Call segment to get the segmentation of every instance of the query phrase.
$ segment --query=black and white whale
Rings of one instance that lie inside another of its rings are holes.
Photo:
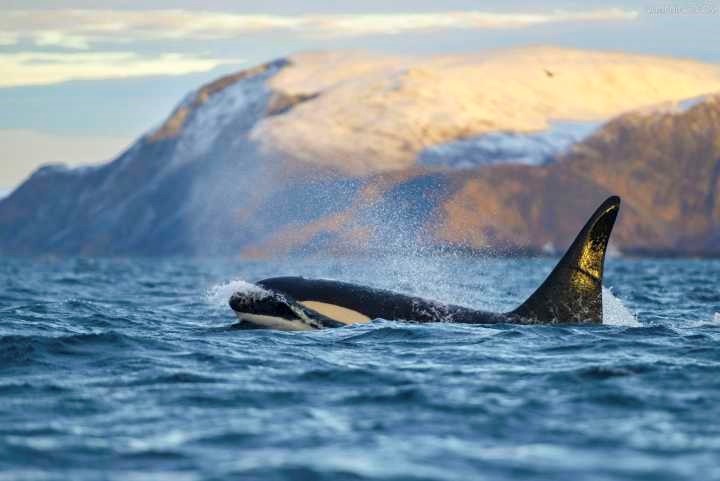
[[[446,304],[380,289],[331,280],[284,277],[271,278],[260,281],[251,288],[234,293],[229,300],[230,306],[240,320],[239,328],[265,328],[287,330],[308,330],[343,326],[378,318],[414,322],[449,322],[478,324],[509,323],[537,324],[584,323],[601,324],[603,319],[602,286],[604,260],[608,243],[620,206],[620,197],[612,196],[600,205],[584,226],[568,250],[540,287],[517,309],[504,313],[485,312],[455,305]]]

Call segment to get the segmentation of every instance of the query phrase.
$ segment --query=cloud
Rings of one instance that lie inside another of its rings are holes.
[[[78,49],[82,50],[90,48],[89,40],[83,36],[67,34],[61,31],[53,30],[35,32],[33,35],[35,45],[40,46],[56,46],[68,49]]]
[[[135,76],[164,75],[179,75],[210,70],[222,64],[243,63],[239,59],[215,59],[174,53],[151,56],[145,56],[132,52],[76,52],[66,53],[19,52],[0,54],[0,70],[3,74],[0,78],[0,87],[6,87],[22,85],[37,85],[55,83],[69,80],[123,78]]]
[[[546,13],[495,13],[475,11],[424,13],[356,14],[313,14],[293,16],[271,15],[248,15],[220,12],[180,10],[23,10],[7,10],[0,18],[0,42],[6,38],[15,43],[19,38],[28,40],[39,46],[51,45],[73,49],[88,49],[92,43],[107,42],[121,42],[176,39],[191,40],[225,39],[265,31],[286,31],[308,36],[355,36],[406,33],[445,29],[497,29],[520,28],[552,23],[631,20],[638,17],[638,12],[616,8],[598,10],[576,11],[554,11]]]
[[[583,12],[569,12],[557,11],[545,14],[529,13],[492,13],[472,11],[436,13],[347,15],[306,17],[308,33],[344,36],[352,35],[395,34],[446,29],[499,29],[522,28],[551,23],[630,20],[637,17],[637,13],[618,9],[609,9]]]
[[[18,43],[18,35],[10,32],[6,32],[0,31],[0,46],[14,45]]]
[[[267,15],[250,15],[222,12],[181,10],[91,10],[69,9],[41,10],[6,10],[0,16],[0,45],[23,50],[0,54],[0,87],[54,83],[74,79],[98,79],[166,74],[176,75],[209,70],[219,65],[239,62],[233,59],[209,58],[190,53],[180,54],[147,55],[138,52],[148,51],[148,43],[169,41],[225,40],[262,32],[282,32],[308,37],[347,37],[373,35],[390,35],[448,29],[509,29],[564,22],[623,21],[637,18],[638,12],[616,9],[574,11],[555,11],[543,13],[494,13],[473,11],[422,13]]]

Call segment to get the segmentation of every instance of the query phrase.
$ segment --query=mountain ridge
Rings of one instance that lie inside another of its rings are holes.
[[[42,168],[0,203],[0,254],[158,255],[231,255],[262,256],[314,251],[344,253],[455,248],[486,252],[555,251],[567,245],[593,204],[614,192],[625,198],[615,244],[624,252],[717,255],[720,242],[718,195],[718,97],[711,93],[720,90],[719,67],[669,59],[560,49],[533,48],[470,56],[450,56],[422,59],[333,52],[300,54],[225,76],[190,93],[158,128],[151,130],[112,162],[80,170]],[[542,140],[526,148],[539,165],[513,165],[512,150],[487,151],[487,136],[522,135],[547,128],[563,111],[574,122],[595,121],[590,132],[551,145]],[[443,141],[460,142],[470,138],[477,164],[459,165],[441,152],[433,165],[419,165],[421,153]],[[478,75],[504,71],[503,76],[493,79],[475,95]],[[626,87],[608,101],[604,93],[618,84]],[[571,100],[560,95],[570,84],[579,90]],[[493,104],[512,97],[512,88],[522,88],[510,105]],[[564,78],[557,93],[548,95],[553,81]],[[698,174],[686,181],[684,167],[692,167]],[[495,111],[512,112],[511,116],[492,120]],[[461,101],[469,95],[476,103],[466,108]],[[629,71],[640,79],[625,86]],[[577,99],[587,93],[586,106]]]

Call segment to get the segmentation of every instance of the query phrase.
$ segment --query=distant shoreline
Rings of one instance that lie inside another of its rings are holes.
[[[197,260],[234,260],[247,262],[292,260],[300,258],[308,260],[322,258],[357,260],[400,257],[421,259],[435,257],[454,257],[466,259],[478,258],[493,259],[559,259],[561,255],[530,248],[506,249],[502,250],[494,248],[483,249],[465,248],[434,247],[412,252],[405,252],[374,250],[367,250],[355,252],[311,251],[296,252],[273,255],[269,253],[265,255],[177,255],[127,254],[85,255],[54,253],[36,254],[0,253],[0,258],[9,259],[27,259],[50,260],[60,259],[97,260],[122,260],[127,259],[170,260],[179,258]],[[635,260],[720,260],[720,252],[697,254],[699,253],[665,250],[630,249],[608,257],[611,261],[616,258]]]

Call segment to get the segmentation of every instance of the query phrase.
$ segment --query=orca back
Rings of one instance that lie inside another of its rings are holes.
[[[257,283],[261,287],[282,293],[311,308],[316,308],[318,303],[353,311],[369,319],[402,320],[416,322],[439,322],[490,323],[498,322],[495,314],[443,303],[381,289],[343,282],[323,279],[308,279],[301,277],[278,277],[263,280]],[[326,316],[330,311],[322,311]]]
[[[609,239],[620,207],[620,197],[612,196],[600,205],[587,222],[563,257],[538,289],[519,308],[507,313],[492,313],[446,304],[385,290],[338,281],[297,277],[282,277],[266,279],[257,283],[261,287],[282,293],[308,308],[342,323],[363,322],[372,319],[402,320],[419,322],[499,323],[497,322],[550,324],[559,323],[602,323],[603,316],[602,297],[602,281],[605,256]],[[340,313],[341,319],[328,313]]]

